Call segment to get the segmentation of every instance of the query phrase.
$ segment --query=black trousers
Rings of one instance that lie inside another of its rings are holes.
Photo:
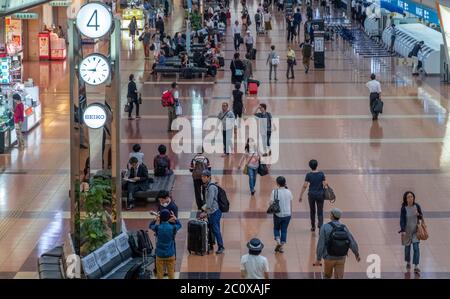
[[[317,210],[318,226],[320,228],[323,224],[323,212],[324,200],[319,200],[313,199],[309,196],[308,195],[308,199],[310,210],[310,211],[311,228],[315,228],[315,220],[316,212]]]
[[[238,51],[240,46],[240,39],[241,37],[239,33],[235,33],[237,34],[234,34],[234,47],[236,51]]]
[[[199,210],[201,209],[204,204],[202,194],[202,186],[203,184],[201,179],[193,179],[194,186],[195,198],[198,209]]]
[[[289,77],[289,72],[291,72],[291,76],[293,79],[294,75],[294,61],[291,62],[289,59],[287,65],[286,77],[290,78]]]
[[[250,53],[251,49],[252,51],[253,45],[254,44],[246,44],[246,47],[247,53]]]
[[[373,111],[373,107],[375,102],[379,97],[379,94],[375,92],[374,93],[370,93],[370,111],[372,115],[373,119],[377,119],[379,114]]]
[[[138,101],[137,99],[133,99],[129,104],[130,104],[130,108],[128,113],[128,117],[131,118],[132,113],[134,105],[136,105],[136,116],[139,116],[139,106],[140,106]]]
[[[294,38],[295,34],[295,28],[291,28],[293,29],[289,29],[287,33],[288,33],[287,36],[287,40],[288,42],[292,42]]]

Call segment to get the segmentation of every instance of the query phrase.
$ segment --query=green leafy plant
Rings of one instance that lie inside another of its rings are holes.
[[[107,220],[104,204],[110,204],[112,196],[111,179],[103,176],[101,176],[92,178],[89,185],[89,191],[83,192],[81,197],[84,204],[84,208],[86,212],[86,217],[81,222],[81,251],[82,257],[86,255],[100,247],[109,240]]]
[[[97,214],[90,213],[83,221],[81,227],[82,242],[81,249],[81,254],[84,256],[95,250],[99,248],[108,241],[108,237],[106,224],[105,217],[104,213],[95,213]]]

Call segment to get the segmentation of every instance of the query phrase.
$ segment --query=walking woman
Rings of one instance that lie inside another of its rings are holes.
[[[294,65],[296,65],[296,56],[295,52],[290,45],[289,47],[288,45],[287,60],[287,68],[286,75],[287,79],[293,79],[295,78],[294,73]],[[289,72],[291,72],[291,77],[289,77]]]
[[[255,193],[255,188],[257,172],[259,166],[260,160],[260,156],[258,153],[257,147],[255,142],[253,138],[248,138],[245,148],[245,153],[242,157],[239,164],[238,168],[239,170],[245,161],[244,171],[244,175],[246,171],[249,178],[249,184],[250,190],[252,197]]]
[[[237,51],[234,55],[234,59],[231,61],[230,65],[230,69],[232,73],[231,79],[231,83],[233,84],[240,83],[243,81],[245,70],[245,66],[244,64],[240,58],[240,55]]]
[[[400,222],[400,227],[401,229],[399,233],[401,233],[402,245],[405,246],[405,253],[406,269],[408,273],[411,269],[411,245],[413,248],[413,257],[412,261],[414,265],[414,273],[418,274],[420,273],[419,264],[420,254],[419,245],[419,241],[417,237],[417,227],[420,221],[423,221],[423,214],[420,205],[415,202],[415,194],[410,191],[406,191],[403,196],[403,201],[401,209]]]
[[[275,252],[284,253],[283,245],[287,243],[287,232],[292,212],[292,199],[293,197],[291,191],[287,189],[286,180],[282,175],[276,178],[277,188],[272,191],[270,203],[271,205],[275,200],[279,200],[280,212],[273,215],[274,227],[274,238],[276,242]]]
[[[328,187],[325,176],[323,172],[317,170],[318,165],[318,161],[313,159],[309,161],[309,166],[312,171],[306,174],[305,181],[300,194],[299,202],[302,202],[302,198],[305,191],[309,187],[308,195],[308,199],[310,210],[311,232],[315,232],[315,215],[317,209],[318,227],[319,231],[323,223],[323,217],[324,195],[324,188]]]
[[[232,109],[236,119],[237,119],[239,118],[238,123],[242,118],[244,108],[243,101],[243,92],[239,89],[241,88],[241,84],[236,82],[235,87],[235,88],[232,92],[233,101],[232,104]]]
[[[137,105],[136,106],[136,119],[140,118],[139,113],[139,109],[138,92],[136,84],[134,81],[134,75],[130,73],[129,79],[127,97],[129,105],[130,105],[128,113],[128,118],[129,120],[133,120],[132,115],[133,108],[133,104]]]
[[[129,29],[129,33],[133,43],[135,42],[135,36],[139,34],[138,32],[138,28],[137,21],[135,16],[133,16],[130,22],[128,27]]]

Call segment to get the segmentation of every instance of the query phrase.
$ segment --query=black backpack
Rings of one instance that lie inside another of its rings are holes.
[[[169,164],[167,160],[167,157],[158,156],[156,159],[156,166],[154,171],[154,175],[157,176],[165,176],[167,173],[167,169],[168,171]]]
[[[151,255],[153,250],[153,246],[151,241],[148,235],[148,232],[144,230],[139,230],[135,231],[129,232],[129,241],[130,247],[133,253],[133,256],[142,256],[144,252],[148,255]]]
[[[332,222],[328,222],[333,228],[330,234],[328,241],[326,245],[327,247],[327,251],[328,255],[333,256],[342,257],[347,256],[348,251],[350,247],[350,239],[348,234],[345,229],[345,225],[341,224],[342,225],[337,225]]]
[[[217,184],[213,184],[217,187],[218,191],[218,203],[220,211],[224,213],[229,212],[229,205],[230,205],[228,200],[227,195],[224,189],[222,188],[216,183]]]

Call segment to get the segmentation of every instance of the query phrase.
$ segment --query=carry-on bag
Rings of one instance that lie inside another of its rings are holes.
[[[188,222],[188,238],[187,247],[189,254],[197,254],[201,255],[208,254],[208,224],[206,221],[193,219]]]
[[[252,94],[256,95],[258,91],[258,86],[257,84],[252,82],[253,83],[248,83],[248,90],[249,94]]]

